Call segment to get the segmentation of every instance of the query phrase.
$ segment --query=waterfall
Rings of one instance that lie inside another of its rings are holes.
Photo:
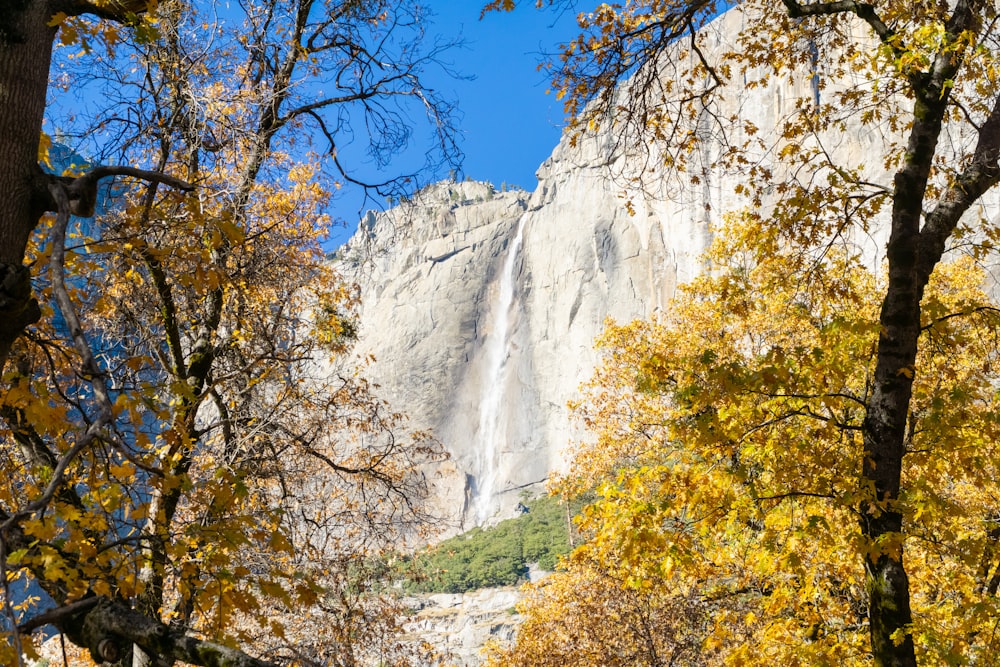
[[[516,262],[522,244],[523,230],[527,213],[519,219],[513,242],[509,246],[499,278],[499,288],[492,315],[492,326],[487,335],[483,348],[483,369],[478,428],[476,432],[476,489],[475,508],[477,525],[482,525],[490,516],[495,495],[500,451],[508,436],[503,407],[507,384],[507,362],[509,357],[510,335],[510,313],[514,303],[514,291]]]

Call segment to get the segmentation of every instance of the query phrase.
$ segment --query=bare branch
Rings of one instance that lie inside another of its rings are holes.
[[[102,599],[98,597],[88,597],[47,611],[37,615],[17,626],[18,632],[26,634],[45,625],[58,625],[65,620],[95,607]]]
[[[59,202],[51,186],[58,185],[63,188],[68,204],[68,212],[81,218],[94,216],[97,197],[97,185],[101,179],[117,176],[125,176],[156,183],[162,183],[183,191],[190,191],[194,189],[194,185],[173,176],[156,171],[146,170],[128,166],[110,166],[105,165],[92,168],[85,174],[75,177],[42,175],[42,181],[47,192],[41,193],[47,200],[44,210],[59,213]]]
[[[947,320],[959,317],[966,317],[974,314],[981,313],[1000,314],[1000,308],[989,306],[980,306],[971,310],[952,313],[935,319],[922,327],[920,331],[927,331],[931,329],[935,326]]]
[[[94,167],[82,176],[76,178],[71,188],[78,187],[74,184],[86,181],[94,181],[113,176],[126,176],[157,183],[162,183],[183,191],[192,191],[195,186],[181,179],[161,172],[146,170],[124,165],[105,165]]]
[[[272,663],[254,658],[241,651],[187,635],[160,622],[149,618],[119,603],[97,597],[98,602],[86,605],[75,614],[59,614],[60,618],[57,624],[74,642],[89,649],[93,658],[99,662],[115,662],[125,655],[130,646],[134,643],[149,654],[204,667],[277,667]]]
[[[853,0],[839,0],[810,4],[802,4],[794,0],[782,0],[788,11],[789,16],[793,18],[800,18],[808,16],[829,15],[845,13],[853,13],[866,22],[873,30],[883,43],[890,44],[891,38],[895,35],[894,31],[883,22],[875,10],[874,5]]]

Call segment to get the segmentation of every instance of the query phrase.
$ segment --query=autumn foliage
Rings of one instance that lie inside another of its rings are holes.
[[[43,266],[43,319],[15,349],[2,409],[11,427],[7,437],[19,447],[4,463],[4,492],[12,514],[24,516],[51,494],[45,509],[19,521],[24,546],[5,555],[10,588],[44,574],[42,589],[63,592],[67,604],[92,596],[131,600],[146,612],[219,641],[233,641],[305,663],[331,655],[387,651],[398,612],[390,602],[365,596],[377,573],[367,565],[380,549],[395,546],[426,519],[417,508],[424,488],[416,467],[436,456],[434,444],[419,435],[411,441],[401,434],[400,418],[378,400],[357,370],[337,360],[351,340],[345,334],[355,305],[352,287],[325,263],[321,247],[325,216],[318,208],[326,196],[309,165],[291,165],[283,186],[254,185],[245,208],[234,215],[222,181],[207,173],[198,198],[158,197],[148,187],[122,194],[114,209],[101,218],[102,236],[70,235],[63,267],[52,262],[53,242],[40,232],[32,259]],[[87,422],[99,424],[101,437],[65,464],[59,490],[48,492],[53,468],[78,444],[72,436]],[[41,600],[31,597],[17,601],[14,618],[31,618]],[[62,283],[77,314],[51,306]],[[75,329],[86,332],[84,348],[72,344]]]
[[[581,409],[600,446],[584,447],[566,493],[593,485],[603,497],[584,517],[597,563],[618,555],[621,586],[640,586],[657,579],[720,603],[700,646],[719,653],[685,660],[739,664],[873,664],[880,667],[995,663],[995,386],[995,309],[980,289],[995,289],[980,264],[997,251],[994,192],[1000,180],[1000,73],[996,6],[986,1],[906,2],[639,0],[588,6],[579,15],[580,36],[566,43],[551,64],[554,90],[570,115],[571,142],[599,131],[619,168],[627,210],[638,214],[647,200],[702,190],[710,195],[713,220],[733,214],[711,252],[710,275],[688,287],[670,313],[643,323],[611,326],[603,341],[607,360]],[[517,2],[496,0],[490,9],[511,10]],[[538,0],[537,6],[568,7],[562,0]]]
[[[928,664],[980,664],[998,649],[993,631],[998,611],[998,436],[996,374],[998,313],[982,291],[983,273],[964,257],[940,268],[925,297],[920,376],[916,377],[900,507],[905,525],[897,540],[870,545],[861,533],[858,505],[878,505],[871,488],[859,483],[860,430],[869,398],[882,276],[840,247],[829,247],[822,256],[775,244],[766,224],[738,218],[716,240],[709,255],[712,273],[685,287],[666,315],[622,325],[611,323],[599,343],[605,359],[577,411],[595,438],[577,451],[572,470],[556,485],[562,495],[596,489],[598,500],[586,508],[578,522],[588,541],[564,562],[564,571],[532,590],[524,606],[529,617],[513,650],[494,660],[495,665],[713,664],[856,665],[870,664],[863,551],[905,549],[915,614],[912,631],[920,659]]]
[[[352,102],[381,130],[371,136],[370,154],[385,163],[408,135],[397,99],[413,97],[447,147],[446,105],[419,84],[420,63],[426,62],[416,14],[381,2],[302,2],[245,4],[222,19],[206,8],[179,2],[75,3],[45,14],[48,3],[21,3],[8,11],[20,33],[0,39],[2,53],[31,59],[30,38],[56,40],[56,70],[111,82],[98,113],[55,117],[78,146],[138,167],[58,163],[53,138],[33,130],[31,155],[56,174],[40,174],[42,211],[24,252],[35,290],[11,305],[25,314],[0,357],[0,572],[4,620],[0,664],[17,665],[34,654],[32,633],[50,623],[98,662],[144,665],[352,664],[361,660],[428,664],[426,650],[398,642],[401,609],[393,596],[380,594],[383,550],[403,548],[426,527],[424,466],[442,454],[426,434],[411,432],[364,378],[364,367],[348,353],[355,334],[356,289],[326,262],[322,244],[332,224],[332,194],[346,179],[357,178],[337,144]],[[98,180],[118,177],[95,211]],[[386,192],[408,181],[388,178],[371,189]]]

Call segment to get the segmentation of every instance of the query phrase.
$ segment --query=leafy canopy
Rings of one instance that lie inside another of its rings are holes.
[[[845,501],[823,520],[860,526],[860,537],[824,554],[842,586],[851,584],[838,559],[853,557],[862,595],[857,620],[844,624],[869,635],[866,650],[850,636],[842,640],[881,667],[915,667],[921,659],[977,660],[989,652],[987,635],[974,627],[963,639],[925,627],[923,524],[914,522],[913,503],[955,501],[956,488],[978,482],[977,455],[958,461],[915,441],[934,434],[973,443],[973,451],[990,452],[989,420],[927,388],[940,385],[978,402],[990,397],[977,379],[948,375],[965,367],[925,329],[947,301],[935,291],[947,283],[946,251],[962,243],[979,259],[996,250],[997,227],[990,213],[1000,178],[1000,99],[997,95],[1000,47],[995,3],[967,0],[954,2],[746,0],[726,4],[705,0],[640,0],[600,4],[579,15],[580,36],[564,45],[552,68],[555,90],[572,116],[571,139],[600,151],[625,186],[628,210],[650,216],[664,197],[705,203],[698,220],[718,220],[723,213],[744,210],[768,248],[818,260],[839,241],[860,246],[873,265],[885,259],[886,275],[866,298],[872,319],[850,324],[867,332],[845,357],[847,339],[810,341],[790,346],[779,326],[745,302],[731,304],[757,327],[732,343],[724,327],[688,353],[689,370],[667,366],[672,374],[640,373],[639,380],[670,385],[677,408],[703,406],[672,426],[676,436],[713,441],[724,452],[729,441],[746,442],[728,468],[702,452],[650,468],[654,475],[684,474],[677,484],[698,482],[706,500],[756,526],[757,502],[778,502],[793,493],[809,519],[828,496]],[[804,267],[791,266],[780,276],[803,287],[801,302],[812,312],[824,298],[843,309],[865,294],[859,282],[832,294]],[[821,561],[809,540],[784,563],[780,539],[771,566],[788,577],[801,577],[801,568]],[[668,571],[697,552],[695,538],[680,532],[660,566]],[[778,383],[749,403],[732,404],[740,386],[759,381]],[[780,450],[801,463],[799,468],[767,468]],[[717,477],[730,468],[731,482],[763,490],[746,496]],[[679,522],[712,522],[713,513],[676,516]],[[639,534],[661,532],[656,519],[634,527]],[[761,357],[759,362],[735,361],[745,346]],[[784,450],[759,439],[780,430]],[[986,504],[977,520],[988,526],[995,516]],[[795,373],[811,370],[818,374],[805,384]],[[964,531],[941,533],[963,545]],[[493,2],[489,8],[510,10],[515,2]],[[843,371],[824,365],[832,358],[846,365]],[[629,424],[641,432],[660,421]],[[833,641],[828,634],[801,650]],[[552,0],[537,5],[571,6],[575,3]],[[957,482],[938,474],[940,466],[952,472]],[[653,371],[661,363],[654,354],[648,364]],[[928,468],[913,472],[923,456]],[[780,607],[784,597],[767,594]],[[962,617],[975,626],[979,615]]]
[[[403,664],[427,657],[399,642],[400,609],[396,599],[371,592],[383,571],[371,565],[384,549],[397,548],[426,527],[424,465],[441,455],[426,434],[408,432],[349,357],[357,290],[325,262],[322,244],[333,221],[331,201],[340,184],[353,180],[380,194],[405,188],[412,175],[366,183],[350,162],[354,137],[380,166],[411,142],[410,102],[426,116],[436,140],[427,167],[454,158],[446,103],[424,87],[419,77],[444,46],[423,41],[421,8],[378,1],[262,1],[217,8],[211,3],[109,1],[52,3],[41,0],[3,8],[12,30],[0,36],[0,61],[48,65],[49,48],[56,43],[49,120],[62,142],[104,164],[76,164],[57,175],[38,172],[36,159],[51,169],[61,146],[29,126],[33,192],[12,192],[0,207],[0,270],[17,278],[0,284],[0,308],[17,311],[17,319],[0,323],[0,472],[0,579],[4,619],[0,663],[15,666],[34,651],[30,635],[49,623],[98,662],[138,665],[174,664],[236,665],[352,663],[373,656]],[[0,110],[0,124],[45,102],[45,81],[32,81],[34,97]],[[99,180],[118,177],[106,206],[95,206]],[[94,104],[65,113],[69,96],[92,93]],[[30,75],[0,66],[0,88]],[[23,249],[5,231],[14,226],[31,232]],[[0,170],[4,179],[19,167],[13,159]],[[15,143],[23,134],[5,133],[0,142]],[[24,284],[30,271],[37,303]]]
[[[591,628],[570,643],[558,636],[566,626],[600,627],[588,617],[610,618],[593,599],[629,600],[630,615],[653,614],[658,620],[649,628],[650,646],[634,664],[658,664],[648,651],[677,654],[682,664],[869,664],[865,575],[859,551],[906,549],[914,609],[913,635],[920,658],[930,664],[974,664],[997,650],[992,630],[998,611],[997,449],[1000,426],[996,371],[998,313],[982,291],[983,273],[966,257],[941,267],[925,297],[920,374],[915,382],[902,496],[898,502],[906,532],[893,541],[870,545],[862,535],[857,506],[871,500],[871,491],[858,484],[862,421],[870,395],[881,278],[842,247],[830,247],[822,256],[774,243],[773,227],[743,216],[722,229],[708,256],[712,272],[685,287],[665,315],[622,325],[611,323],[599,342],[605,358],[577,411],[595,438],[578,450],[572,470],[556,486],[562,494],[596,489],[597,500],[584,510],[579,528],[589,538],[564,564],[564,569],[527,598],[528,620],[513,650],[497,659],[496,665],[548,665],[575,651],[572,665],[614,664],[616,649]],[[628,619],[628,631],[641,635],[640,618]],[[565,648],[545,654],[540,648],[549,642]]]

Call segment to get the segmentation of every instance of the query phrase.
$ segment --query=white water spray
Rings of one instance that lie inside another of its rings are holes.
[[[476,491],[475,508],[477,525],[482,525],[490,516],[495,495],[500,451],[508,436],[503,407],[507,383],[507,362],[509,357],[510,335],[510,313],[514,303],[514,290],[516,261],[522,244],[523,230],[527,214],[519,219],[513,242],[509,246],[499,278],[499,289],[492,316],[492,327],[486,337],[483,350],[483,367],[479,422],[476,434]]]

